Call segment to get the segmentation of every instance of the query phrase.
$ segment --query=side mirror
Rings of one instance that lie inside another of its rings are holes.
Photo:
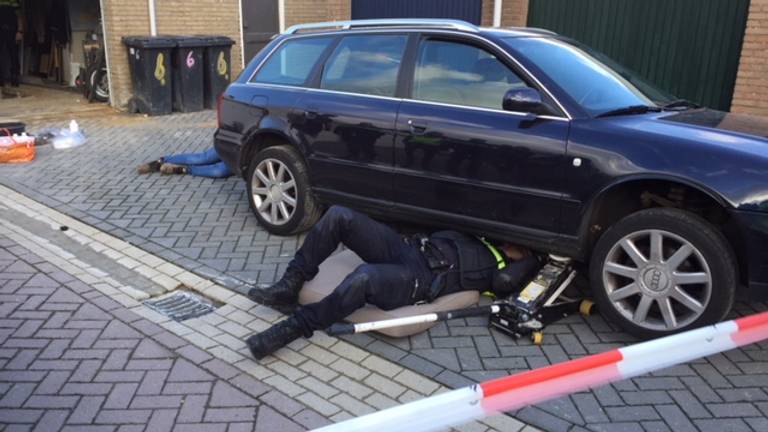
[[[540,114],[546,112],[546,108],[538,91],[531,88],[526,87],[522,88],[517,88],[507,91],[503,99],[503,104],[502,106],[504,110],[525,113],[529,113]]]

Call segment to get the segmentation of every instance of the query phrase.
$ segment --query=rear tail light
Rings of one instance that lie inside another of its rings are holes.
[[[217,128],[221,128],[222,123],[222,119],[221,114],[222,116],[222,111],[223,93],[217,97]]]

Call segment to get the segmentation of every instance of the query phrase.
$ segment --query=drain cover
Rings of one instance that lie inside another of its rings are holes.
[[[160,299],[144,301],[145,305],[156,311],[177,321],[182,321],[204,315],[213,311],[216,307],[208,301],[198,296],[191,293],[181,291]]]

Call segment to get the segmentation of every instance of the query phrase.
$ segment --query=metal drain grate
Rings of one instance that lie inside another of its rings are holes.
[[[177,292],[167,297],[155,300],[148,300],[143,303],[150,308],[176,321],[182,321],[204,315],[214,311],[217,307],[208,301],[198,296],[191,293],[190,292]]]

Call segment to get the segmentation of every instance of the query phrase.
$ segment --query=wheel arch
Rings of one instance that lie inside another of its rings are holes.
[[[287,145],[292,147],[298,152],[306,167],[307,163],[305,155],[301,148],[289,135],[279,128],[266,128],[262,127],[257,129],[243,140],[243,144],[240,157],[240,168],[244,178],[247,176],[248,167],[252,159],[257,153],[265,148],[282,145]]]
[[[683,178],[660,174],[655,175],[629,176],[608,185],[595,194],[589,202],[583,215],[580,231],[581,247],[586,257],[590,255],[597,241],[605,230],[623,217],[642,209],[654,207],[670,207],[690,211],[701,216],[721,231],[732,248],[736,256],[741,277],[747,274],[740,234],[733,228],[728,211],[734,206],[724,197],[711,189],[699,183]]]

